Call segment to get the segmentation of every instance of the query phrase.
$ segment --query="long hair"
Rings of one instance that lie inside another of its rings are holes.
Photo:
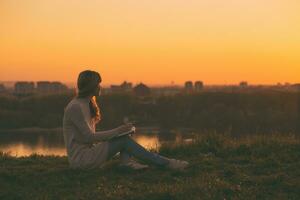
[[[86,70],[81,72],[80,73],[77,80],[77,90],[78,88],[77,96],[78,98],[82,98],[87,97],[95,94],[96,89],[98,85],[102,80],[100,75],[97,71]],[[94,121],[96,125],[101,119],[100,109],[96,101],[96,97],[92,96],[91,101],[90,99],[89,105],[91,117]]]

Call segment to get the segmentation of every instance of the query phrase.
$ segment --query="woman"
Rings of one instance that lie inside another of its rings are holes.
[[[100,84],[102,80],[100,74],[94,71],[87,70],[81,72],[78,77],[77,84],[77,96],[73,98],[65,108],[63,122],[63,131],[64,139],[67,151],[68,160],[71,168],[94,168],[101,167],[111,158],[116,154],[120,152],[121,165],[129,167],[133,169],[143,169],[148,167],[148,165],[141,164],[133,160],[131,156],[147,163],[165,167],[171,169],[177,169],[182,170],[188,166],[188,162],[172,159],[170,159],[148,151],[136,142],[128,135],[116,137],[119,133],[132,130],[132,124],[125,124],[111,130],[101,131],[95,131],[95,126],[101,119],[100,111],[95,98],[101,94],[101,88]]]

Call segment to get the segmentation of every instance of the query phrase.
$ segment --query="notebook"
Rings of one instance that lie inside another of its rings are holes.
[[[117,137],[125,135],[132,133],[134,133],[136,129],[134,126],[133,126],[131,130],[118,134]]]

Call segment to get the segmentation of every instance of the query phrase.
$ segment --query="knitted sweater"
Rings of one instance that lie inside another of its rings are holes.
[[[64,112],[63,123],[63,132],[64,140],[67,152],[68,160],[71,168],[91,168],[102,167],[107,158],[108,147],[109,143],[105,141],[111,138],[118,134],[117,128],[111,130],[103,131],[95,131],[95,124],[90,115],[89,104],[90,98],[76,98],[72,99],[66,107]]]

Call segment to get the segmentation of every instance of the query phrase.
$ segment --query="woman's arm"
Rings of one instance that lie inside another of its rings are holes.
[[[92,131],[84,117],[84,115],[81,108],[79,104],[74,104],[70,109],[68,114],[70,119],[79,131],[80,135],[76,135],[76,139],[81,141],[84,143],[93,143],[110,139],[115,136],[117,136],[120,132],[121,131],[120,127],[114,129],[103,131],[96,131],[95,133]]]
[[[95,139],[95,141],[99,141],[108,140],[120,134],[120,132],[119,127],[114,129],[102,131],[96,131],[95,133],[91,133],[94,135]]]

